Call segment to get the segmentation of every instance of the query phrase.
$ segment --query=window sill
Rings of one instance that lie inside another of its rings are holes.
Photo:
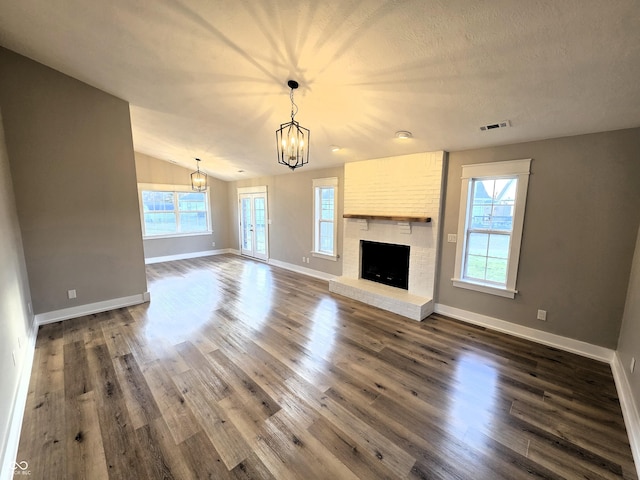
[[[503,288],[483,284],[470,282],[466,280],[456,279],[458,278],[452,278],[452,284],[456,287],[472,290],[480,292],[513,299],[518,291],[513,289]]]
[[[312,257],[320,258],[333,261],[337,261],[339,257],[336,255],[331,255],[323,253],[317,252],[311,252]]]
[[[177,234],[169,234],[161,235],[147,236],[143,236],[143,240],[163,239],[172,238],[191,237],[195,236],[199,236],[212,235],[213,231],[208,231],[206,232],[183,233]]]

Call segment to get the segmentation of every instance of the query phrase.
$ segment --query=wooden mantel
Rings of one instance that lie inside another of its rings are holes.
[[[405,216],[398,216],[376,215],[350,214],[343,214],[343,218],[349,218],[369,220],[381,220],[401,222],[407,222],[430,223],[431,221],[431,217]]]

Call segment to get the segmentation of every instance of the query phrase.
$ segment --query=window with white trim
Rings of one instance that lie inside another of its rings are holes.
[[[194,192],[187,186],[159,185],[139,184],[139,193],[143,234],[144,238],[151,238],[198,235],[211,233],[211,227],[208,191],[200,192]]]
[[[314,224],[313,233],[314,235],[312,256],[326,258],[333,260],[337,260],[337,213],[338,181],[337,177],[313,179],[314,211]]]
[[[510,298],[514,298],[516,293],[516,282],[523,227],[526,198],[531,159],[519,160],[469,165],[462,166],[462,182],[455,267],[453,282],[455,286]]]

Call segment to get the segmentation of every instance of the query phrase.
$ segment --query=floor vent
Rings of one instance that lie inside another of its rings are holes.
[[[512,123],[508,120],[507,120],[499,122],[485,125],[484,125],[480,127],[481,132],[482,131],[487,131],[496,129],[510,127]]]

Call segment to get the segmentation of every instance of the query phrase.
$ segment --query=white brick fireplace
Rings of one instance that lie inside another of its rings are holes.
[[[345,164],[345,215],[358,218],[344,218],[343,259],[343,275],[330,282],[330,291],[373,305],[416,320],[421,320],[433,312],[433,295],[437,254],[444,152],[440,151],[350,163]],[[360,240],[406,245],[410,246],[408,290],[388,286],[360,278]],[[432,221],[426,222],[428,216]]]

